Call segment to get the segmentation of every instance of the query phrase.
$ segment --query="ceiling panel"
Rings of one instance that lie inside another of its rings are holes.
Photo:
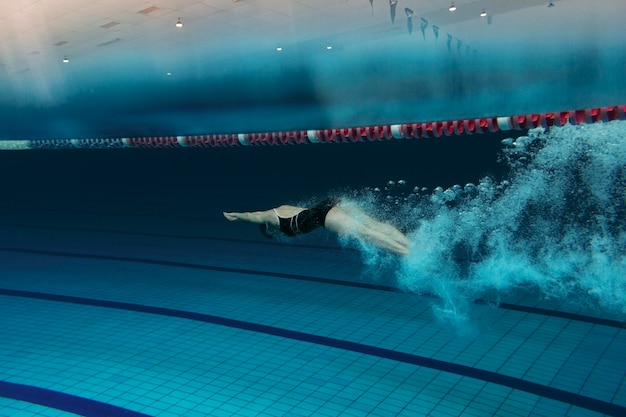
[[[605,0],[593,3],[583,0],[554,1],[555,8],[547,8],[549,0],[457,0],[458,11],[448,12],[449,0],[399,0],[393,24],[388,0],[295,0],[6,0],[0,8],[0,105],[8,106],[15,101],[37,107],[40,99],[48,105],[55,102],[62,106],[73,93],[71,87],[81,92],[94,79],[103,84],[124,84],[134,68],[138,79],[162,78],[166,67],[175,66],[177,80],[186,80],[188,91],[239,85],[226,76],[222,84],[216,68],[242,75],[244,85],[247,77],[257,79],[265,74],[270,79],[279,81],[283,68],[299,68],[315,75],[316,97],[335,97],[337,90],[350,91],[350,100],[369,94],[368,89],[389,87],[384,73],[398,71],[395,77],[413,88],[413,77],[430,77],[419,85],[436,84],[452,72],[464,73],[464,63],[458,63],[467,48],[476,49],[483,59],[499,59],[496,50],[506,54],[519,51],[520,58],[540,54],[548,47],[563,46],[564,51],[575,50],[585,44],[605,46],[620,39],[626,7],[624,0]],[[408,33],[406,6],[414,11],[412,33]],[[354,89],[334,85],[339,77]],[[423,36],[420,32],[422,17],[428,25]],[[397,93],[394,86],[389,94],[391,100],[397,99]],[[490,18],[480,18],[478,14],[484,8]],[[179,29],[174,26],[179,17],[185,26]],[[71,61],[67,66],[60,62],[66,55]],[[34,73],[39,80],[28,89]],[[535,45],[538,50],[526,50],[523,45]],[[433,28],[439,27],[439,38],[435,39]],[[440,65],[449,69],[440,73],[435,72]],[[273,90],[280,96],[281,85],[276,85]],[[334,46],[332,53],[326,53],[326,45]],[[434,53],[437,59],[421,62]],[[282,54],[277,55],[276,46],[283,46]],[[410,67],[419,61],[420,67]]]

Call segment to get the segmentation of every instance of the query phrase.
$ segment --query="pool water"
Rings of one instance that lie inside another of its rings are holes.
[[[624,121],[532,131],[512,142],[503,135],[374,143],[190,150],[31,151],[1,156],[4,177],[14,176],[5,188],[0,236],[2,333],[0,403],[3,415],[187,415],[351,415],[355,416],[422,415],[623,415],[626,410],[624,349],[626,336],[624,329]],[[292,240],[267,241],[253,225],[226,222],[221,211],[266,209],[283,203],[309,203],[333,190],[404,230],[412,241],[411,254],[401,259],[355,242],[338,240],[323,230]]]
[[[180,0],[150,5],[134,0],[88,2],[12,2],[3,7],[0,58],[0,404],[0,416],[550,416],[625,416],[626,412],[626,126],[623,113],[626,96],[623,0],[498,2],[494,0],[458,1],[456,14],[448,13],[449,2],[344,1],[250,0],[227,2]],[[620,105],[612,121],[450,137],[277,146],[150,149],[66,149],[71,144],[141,143],[146,137],[175,138],[224,133],[235,139],[257,132],[306,131],[540,114]],[[394,256],[357,240],[334,236],[324,229],[291,239],[265,239],[254,225],[227,222],[221,212],[262,210],[288,204],[310,207],[331,194],[404,232],[411,243],[408,256]],[[184,28],[176,28],[170,16],[184,20]]]

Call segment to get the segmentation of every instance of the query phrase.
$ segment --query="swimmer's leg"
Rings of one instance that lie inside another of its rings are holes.
[[[388,238],[393,240],[399,244],[408,248],[410,245],[409,239],[399,230],[391,224],[384,223],[377,220],[368,215],[355,205],[351,204],[350,205],[342,206],[341,209],[354,220],[362,225],[363,227],[385,234]]]
[[[325,223],[325,227],[341,236],[353,237],[361,240],[388,251],[401,255],[407,255],[409,252],[409,241],[403,234],[392,226],[376,221],[358,209],[351,207],[347,210],[339,207],[334,207],[328,212]]]
[[[399,255],[409,255],[409,246],[399,242],[388,235],[377,230],[365,227],[357,229],[357,237],[362,239],[367,242],[381,248]]]

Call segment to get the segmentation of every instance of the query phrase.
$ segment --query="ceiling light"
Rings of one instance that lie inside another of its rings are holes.
[[[482,13],[481,11],[480,17],[485,17],[487,16],[487,12],[483,9]]]
[[[180,18],[179,18],[175,26],[178,28],[182,28],[183,27],[183,23],[182,23]]]
[[[546,7],[551,8],[555,7],[554,3],[551,1],[548,5],[548,6]]]
[[[331,50],[332,49],[332,45],[331,47],[330,45],[326,47],[327,50]]]
[[[453,12],[457,10],[456,6],[455,6],[454,2],[452,2],[450,7],[447,9],[451,12]]]
[[[282,47],[278,47],[277,46],[276,51],[280,51],[279,52],[283,50]]]
[[[71,61],[66,57],[64,57],[62,61],[64,63],[68,63]]]

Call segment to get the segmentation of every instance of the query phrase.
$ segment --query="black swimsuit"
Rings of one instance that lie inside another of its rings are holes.
[[[325,226],[325,220],[329,211],[338,204],[338,200],[333,198],[329,198],[314,206],[313,208],[304,210],[294,216],[286,218],[278,216],[281,232],[288,236],[294,236],[311,232],[319,227]]]

